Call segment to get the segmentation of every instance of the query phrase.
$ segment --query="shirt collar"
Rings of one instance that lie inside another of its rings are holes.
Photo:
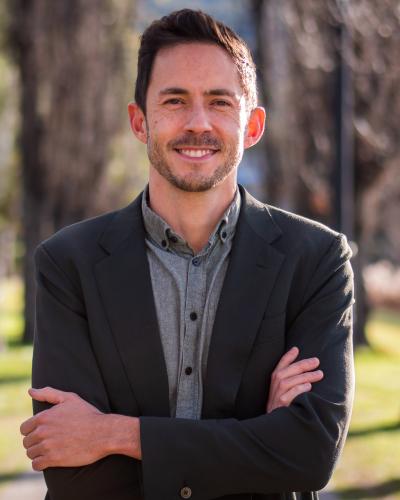
[[[142,201],[142,213],[146,234],[149,239],[160,248],[166,251],[171,251],[175,253],[193,256],[194,252],[187,243],[181,236],[174,232],[167,222],[163,219],[150,208],[148,200],[149,193],[148,184],[143,192]],[[232,202],[229,206],[211,234],[208,242],[198,255],[206,254],[219,241],[223,244],[232,238],[235,232],[237,222],[239,215],[241,203],[240,189],[236,189],[236,193]]]

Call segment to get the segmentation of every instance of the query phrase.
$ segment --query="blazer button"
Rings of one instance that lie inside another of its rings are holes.
[[[187,487],[183,487],[180,491],[180,494],[181,498],[186,499],[187,499],[191,498],[192,494],[192,492],[191,488]]]

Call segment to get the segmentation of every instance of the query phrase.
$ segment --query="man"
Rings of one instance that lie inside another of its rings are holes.
[[[128,107],[134,135],[147,146],[150,165],[148,189],[127,208],[67,227],[43,243],[36,249],[37,281],[37,317],[31,394],[36,415],[21,425],[24,443],[35,470],[44,470],[50,500],[216,499],[260,499],[309,498],[328,481],[346,434],[352,396],[351,308],[352,304],[352,272],[349,264],[350,252],[344,237],[318,224],[258,202],[237,185],[237,171],[244,149],[258,142],[264,129],[265,112],[256,103],[255,68],[245,43],[227,27],[203,13],[185,9],[155,22],[143,34],[139,55],[135,102]]]

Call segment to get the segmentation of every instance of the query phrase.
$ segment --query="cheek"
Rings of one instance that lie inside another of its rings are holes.
[[[245,133],[245,129],[246,123],[240,115],[233,114],[229,116],[219,116],[215,117],[215,122],[216,128],[220,133],[221,137],[231,138],[236,141],[242,142]]]

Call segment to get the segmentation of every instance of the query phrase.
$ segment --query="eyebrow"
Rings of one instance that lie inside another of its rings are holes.
[[[212,89],[205,92],[204,95],[209,96],[228,96],[232,98],[236,98],[238,96],[230,90],[222,88],[215,88],[217,89]],[[160,95],[188,95],[189,91],[183,88],[175,87],[168,87],[160,91]]]
[[[236,98],[237,96],[235,93],[227,89],[221,88],[216,88],[218,89],[213,89],[209,91],[205,92],[205,95],[216,96],[230,96],[228,97]]]
[[[163,89],[160,91],[160,95],[164,95],[179,94],[185,94],[185,95],[189,93],[188,91],[182,88],[176,87],[171,87]]]

